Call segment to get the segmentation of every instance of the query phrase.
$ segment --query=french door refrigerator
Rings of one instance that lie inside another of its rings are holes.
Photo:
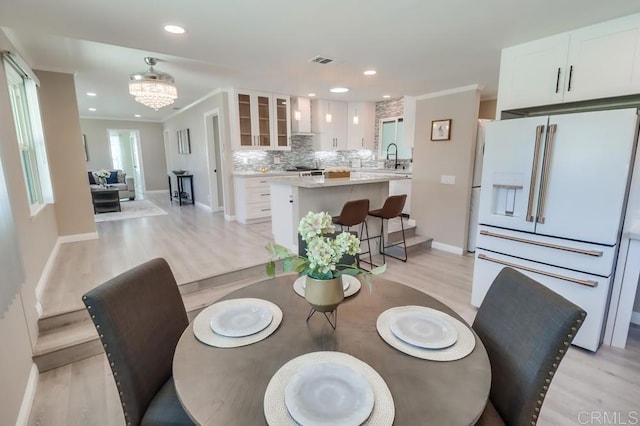
[[[638,109],[618,109],[487,122],[477,243],[472,292],[472,305],[479,306],[496,275],[506,266],[517,269],[585,309],[587,317],[573,344],[596,352],[601,342],[629,184],[638,133]]]

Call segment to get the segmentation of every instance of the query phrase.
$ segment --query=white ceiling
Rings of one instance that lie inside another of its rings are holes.
[[[484,86],[483,98],[490,99],[496,96],[501,48],[640,11],[638,0],[299,0],[237,0],[233,1],[161,0],[0,0],[0,25],[22,55],[36,69],[74,73],[80,116],[131,120],[135,114],[142,114],[141,120],[162,120],[175,112],[172,107],[185,107],[217,89],[234,87],[297,95],[315,92],[319,98],[377,101],[386,93],[394,97],[423,94],[477,83]],[[126,90],[129,74],[147,69],[143,59],[146,55],[160,58],[157,69],[175,76],[179,97],[174,105],[156,112],[135,102]],[[187,33],[181,36],[169,35],[162,27],[169,23],[185,26]],[[317,55],[334,59],[333,63],[324,66],[306,62]],[[342,95],[329,94],[328,89],[334,86],[348,86],[352,91]],[[370,68],[378,70],[377,76],[365,77],[361,72]],[[86,91],[97,92],[97,98],[86,97]],[[98,109],[95,113],[87,111],[92,106]]]

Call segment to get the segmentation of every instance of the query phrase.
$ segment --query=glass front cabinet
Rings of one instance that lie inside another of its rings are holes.
[[[232,95],[235,117],[233,127],[235,131],[232,135],[234,147],[238,149],[269,150],[289,150],[291,146],[290,135],[290,100],[289,96],[247,91],[237,91]]]

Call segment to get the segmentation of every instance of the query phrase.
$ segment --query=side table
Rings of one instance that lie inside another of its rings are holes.
[[[170,202],[177,201],[181,207],[184,204],[195,204],[195,200],[193,188],[193,174],[182,174],[180,175],[176,175],[177,187],[176,194],[173,193],[172,186],[171,175],[168,176],[169,188]],[[184,183],[185,178],[189,183],[189,191],[186,193]]]
[[[94,214],[108,212],[121,212],[121,207],[118,189],[101,188],[99,189],[91,189],[92,201],[94,209]]]

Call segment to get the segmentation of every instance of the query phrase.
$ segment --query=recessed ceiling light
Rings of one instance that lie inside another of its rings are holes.
[[[96,108],[92,107],[88,108],[89,111],[95,112],[96,110]]]
[[[97,95],[97,94],[93,92],[87,92],[86,95],[92,97],[98,96]]]
[[[383,98],[387,99],[391,97],[390,95],[383,95]]]
[[[135,114],[134,117],[139,118],[142,116],[139,114]]]
[[[314,93],[309,93],[308,96],[310,97],[314,97],[317,95]]]
[[[175,25],[167,25],[164,27],[165,31],[166,31],[173,34],[183,34],[185,33],[185,29],[182,27]]]
[[[371,76],[376,74],[377,72],[374,70],[367,70],[363,72],[364,75]]]
[[[337,88],[332,88],[331,87],[330,92],[335,93],[345,93],[349,91],[349,89],[348,88],[340,87],[335,87]]]

